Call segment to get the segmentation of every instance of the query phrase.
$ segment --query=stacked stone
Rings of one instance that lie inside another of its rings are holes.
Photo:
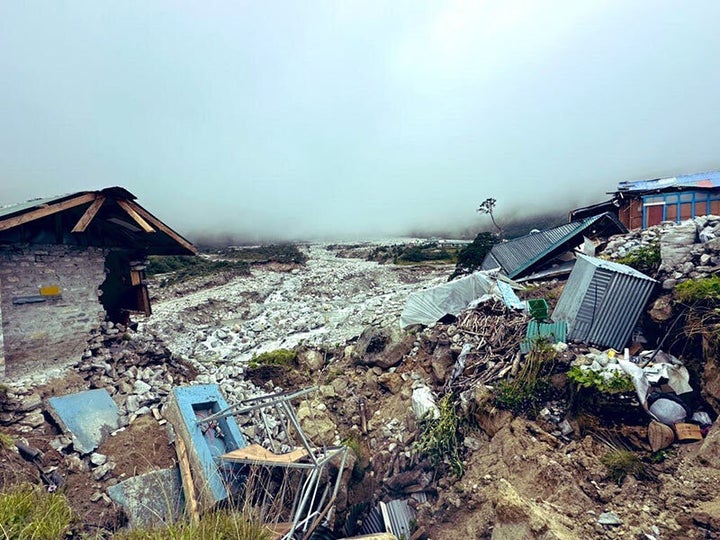
[[[663,289],[672,290],[677,283],[690,279],[706,278],[720,270],[720,216],[709,215],[697,217],[680,223],[666,222],[645,230],[638,230],[611,238],[602,255],[611,260],[617,260],[641,248],[660,244],[661,263],[657,277],[662,283]]]

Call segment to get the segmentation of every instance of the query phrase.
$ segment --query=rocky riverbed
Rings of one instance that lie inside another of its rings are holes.
[[[451,268],[444,266],[406,266],[384,265],[359,259],[338,257],[322,243],[305,246],[309,258],[306,264],[287,271],[269,271],[264,268],[253,268],[251,276],[238,277],[225,284],[177,297],[158,291],[165,299],[155,303],[153,316],[141,326],[140,331],[153,334],[163,339],[173,353],[205,366],[220,364],[242,365],[254,355],[279,348],[292,348],[298,345],[341,344],[359,336],[366,327],[372,325],[384,327],[396,324],[406,299],[411,292],[446,281]]]

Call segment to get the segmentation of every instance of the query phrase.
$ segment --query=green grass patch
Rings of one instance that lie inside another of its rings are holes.
[[[416,453],[427,456],[435,468],[443,464],[449,465],[452,472],[458,479],[464,474],[464,466],[460,456],[460,443],[458,435],[460,420],[451,394],[447,394],[438,404],[440,414],[437,419],[430,417],[420,421],[421,430],[419,438],[414,447]]]
[[[373,249],[368,256],[367,260],[383,263],[390,262],[401,265],[418,264],[455,264],[457,260],[457,248],[442,245],[437,242],[427,242],[427,243],[412,245],[389,245],[379,246]]]
[[[28,484],[20,484],[0,490],[0,536],[5,540],[60,540],[69,536],[73,519],[73,514],[65,496],[58,493],[49,493],[41,487]]]
[[[553,348],[548,337],[544,336],[537,336],[532,343],[532,347],[516,377],[512,380],[501,381],[496,387],[492,400],[493,404],[501,408],[509,410],[516,414],[525,414],[531,417],[535,417],[542,405],[551,396],[552,388],[548,378],[552,371],[557,354]]]
[[[678,284],[675,288],[675,297],[682,302],[712,301],[716,301],[720,300],[720,276],[715,275],[710,277],[685,281]]]
[[[0,432],[0,448],[10,448],[14,447],[14,439],[10,435],[3,432]]]
[[[601,463],[605,466],[608,472],[608,476],[619,485],[629,474],[639,480],[648,479],[649,475],[644,464],[639,457],[629,450],[616,449],[607,453],[600,458]]]
[[[232,513],[225,510],[202,515],[198,524],[193,524],[183,521],[163,527],[147,528],[142,528],[116,534],[113,538],[117,540],[271,540],[272,536],[269,530],[262,525],[249,520],[240,513]]]
[[[249,275],[249,264],[240,261],[212,260],[203,257],[195,256],[151,256],[146,270],[148,275],[167,274],[161,282],[161,287],[185,281],[192,278],[206,276],[224,272],[231,272],[241,275]]]
[[[293,364],[297,356],[296,351],[287,349],[277,349],[277,350],[265,352],[258,355],[253,356],[249,363],[249,367],[254,369],[263,366],[271,365],[278,366],[288,366]]]
[[[220,256],[249,263],[261,263],[274,262],[290,264],[304,264],[307,260],[307,255],[296,246],[292,244],[273,244],[269,245],[248,247],[231,247],[222,249],[217,252]]]
[[[608,378],[589,369],[585,370],[578,366],[573,366],[567,373],[567,378],[579,388],[593,389],[603,393],[612,394],[633,392],[635,389],[631,377],[623,372],[616,371]]]
[[[648,245],[640,247],[632,251],[625,256],[616,260],[616,262],[629,266],[645,274],[653,274],[657,272],[661,263],[661,254],[659,242],[654,242]]]

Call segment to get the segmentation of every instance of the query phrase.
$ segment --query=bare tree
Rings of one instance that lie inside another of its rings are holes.
[[[478,213],[485,214],[489,215],[491,219],[493,224],[498,231],[498,235],[502,238],[503,231],[501,227],[497,223],[494,218],[493,212],[496,202],[496,198],[488,198],[483,201],[477,210]]]

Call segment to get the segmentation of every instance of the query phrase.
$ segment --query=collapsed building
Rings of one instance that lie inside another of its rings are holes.
[[[592,243],[588,244],[585,239],[604,239],[613,235],[626,233],[627,229],[618,220],[616,216],[609,212],[605,212],[599,215],[540,231],[536,231],[520,237],[494,245],[483,261],[481,269],[486,271],[497,270],[513,280],[531,279],[569,273],[575,260],[574,249],[584,244],[589,255],[594,255],[596,246]]]
[[[96,191],[86,191],[31,201],[0,208],[0,378],[10,378],[77,358],[85,349],[88,332],[106,318],[114,322],[126,322],[130,313],[151,314],[150,300],[144,280],[145,260],[148,255],[196,255],[195,246],[137,203],[133,194],[119,186]]]

